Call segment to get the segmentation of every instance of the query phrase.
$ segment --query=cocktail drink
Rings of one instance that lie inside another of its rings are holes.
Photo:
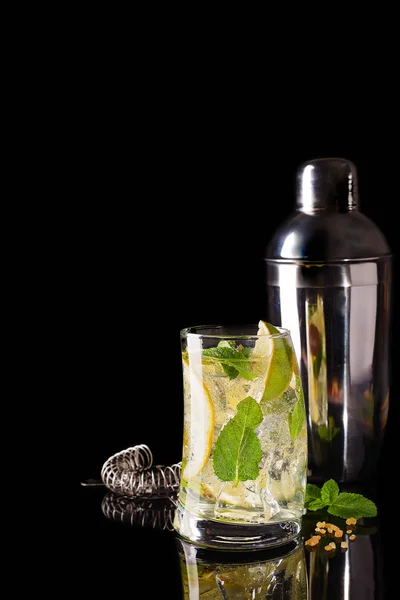
[[[252,549],[285,543],[299,534],[304,507],[307,466],[307,433],[304,401],[298,365],[289,332],[260,320],[258,326],[228,327],[192,327],[181,331],[184,399],[184,419],[182,464],[179,500],[174,520],[174,527],[181,536],[198,544],[217,548]]]
[[[273,600],[306,600],[308,587],[306,562],[304,549],[301,541],[292,542],[283,547],[245,554],[241,553],[226,553],[205,551],[186,542],[179,542],[178,551],[180,560],[183,595],[184,600],[248,600],[263,600],[267,598]]]

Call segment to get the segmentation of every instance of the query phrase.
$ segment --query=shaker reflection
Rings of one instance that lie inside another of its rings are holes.
[[[180,560],[182,583],[184,600],[263,600],[267,598],[271,600],[304,600],[308,599],[306,563],[302,537],[282,547],[251,553],[223,553],[199,547],[177,538],[178,553]]]
[[[357,525],[355,542],[349,542],[347,551],[340,551],[339,547],[333,552],[327,552],[322,544],[306,553],[306,558],[309,587],[309,600],[381,600],[385,598],[382,551],[378,527],[365,527]]]
[[[173,526],[176,496],[157,500],[132,498],[107,492],[103,498],[101,508],[106,519],[128,526],[168,532],[165,536],[174,535],[180,564],[183,600],[267,600],[385,600],[383,550],[378,519],[359,520],[354,530],[357,538],[352,542],[348,539],[348,549],[341,553],[339,544],[334,552],[326,552],[323,543],[313,550],[304,549],[304,542],[315,533],[315,525],[318,520],[317,514],[308,512],[303,519],[302,536],[284,546],[251,552],[224,552],[199,547],[184,541],[176,535]],[[340,523],[340,519],[330,516],[329,521]]]

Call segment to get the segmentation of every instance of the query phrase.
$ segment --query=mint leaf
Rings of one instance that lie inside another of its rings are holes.
[[[334,503],[337,499],[339,495],[339,488],[337,484],[332,478],[324,483],[321,492],[321,499],[326,505],[330,505]]]
[[[304,403],[302,399],[303,398],[299,398],[292,410],[288,415],[288,421],[290,433],[292,439],[294,442],[302,430],[305,423],[305,419],[306,417]]]
[[[296,392],[298,399],[292,410],[288,416],[288,421],[290,433],[291,437],[293,441],[297,438],[304,426],[306,419],[303,390],[302,389],[302,384],[300,376],[296,375]]]
[[[241,352],[244,358],[249,359],[252,353],[252,348],[248,347],[242,347],[241,350]]]
[[[340,431],[340,428],[336,427],[335,426],[335,421],[334,419],[331,415],[328,420],[328,427],[324,425],[320,425],[318,428],[318,433],[320,438],[325,440],[328,441],[332,441]]]
[[[217,347],[221,348],[222,347],[230,348],[231,349],[235,350],[235,341],[233,340],[222,340],[218,343]]]
[[[326,503],[324,502],[320,499],[315,499],[309,504],[307,508],[312,511],[320,510],[326,506]]]
[[[313,500],[318,499],[320,499],[321,494],[321,490],[317,485],[313,484],[307,483],[306,488],[305,503],[306,505]]]
[[[236,350],[228,346],[219,346],[203,350],[203,356],[214,358],[218,359],[218,361],[221,365],[225,373],[230,379],[234,379],[238,376],[239,372],[237,369],[230,364],[230,360],[235,357]]]
[[[229,378],[230,379],[234,379],[239,375],[239,371],[237,369],[232,366],[231,366],[228,364],[221,363],[221,365],[225,373]]]
[[[246,348],[236,349],[228,342],[222,341],[216,347],[203,350],[203,356],[214,358],[219,362],[230,379],[237,377],[239,375],[248,380],[254,379],[256,375],[251,371],[251,363],[248,357],[250,353],[251,349]]]
[[[259,463],[262,457],[262,451],[260,442],[253,430],[261,423],[263,416],[259,404],[252,397],[248,397],[237,404],[237,414],[225,426],[220,433],[215,445],[213,456],[214,474],[223,481],[233,481],[236,486],[238,481],[255,480],[259,474]]]
[[[318,379],[319,374],[321,366],[322,360],[322,350],[320,350],[320,351],[316,356],[313,363],[313,370],[314,378],[317,379]]]
[[[235,357],[236,349],[228,346],[217,345],[219,346],[209,348],[203,350],[203,356],[209,357],[216,358],[220,360],[228,360]]]
[[[340,493],[335,501],[329,506],[328,511],[331,514],[343,518],[353,517],[357,519],[363,517],[373,517],[377,515],[377,508],[375,503],[360,494],[350,493]]]
[[[299,399],[301,399],[304,403],[304,397],[303,392],[302,383],[301,379],[299,375],[296,375],[295,378],[295,382],[296,393]]]

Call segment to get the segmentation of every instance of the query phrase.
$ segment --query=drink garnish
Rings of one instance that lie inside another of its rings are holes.
[[[184,439],[187,445],[190,449],[190,456],[186,457],[182,466],[182,472],[181,476],[183,480],[187,480],[197,475],[203,468],[207,461],[210,454],[215,421],[215,414],[213,402],[209,391],[198,374],[195,368],[189,365],[190,364],[183,359],[183,368],[184,380],[190,383],[191,396],[190,407],[192,418],[190,424],[184,427]]]
[[[326,508],[328,513],[345,519],[350,518],[373,517],[377,515],[377,508],[374,502],[360,494],[354,493],[340,492],[338,484],[331,478],[321,488],[314,484],[307,483],[306,490],[305,506],[309,511],[314,511]]]
[[[262,351],[263,355],[268,357],[268,364],[265,379],[265,387],[263,396],[260,402],[267,402],[280,396],[288,389],[293,373],[293,350],[285,338],[279,337],[281,333],[276,327],[269,323],[264,321],[259,321],[259,328],[257,333],[260,337],[257,341],[254,353],[258,352],[257,344],[262,347]]]
[[[263,416],[260,406],[253,398],[248,397],[239,402],[236,415],[230,419],[220,433],[215,445],[213,460],[214,474],[223,481],[233,481],[236,486],[239,481],[256,480],[259,474],[259,464],[263,454],[260,441],[253,430],[261,423]]]
[[[233,379],[240,375],[242,377],[247,380],[251,380],[256,377],[251,368],[251,364],[249,357],[252,349],[241,347],[236,348],[234,344],[224,340],[222,341],[215,347],[203,350],[203,356],[215,359],[220,363],[226,375],[231,379]]]

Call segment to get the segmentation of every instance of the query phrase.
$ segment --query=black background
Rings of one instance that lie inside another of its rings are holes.
[[[68,455],[75,501],[81,590],[99,594],[114,593],[116,576],[123,586],[146,590],[152,576],[171,585],[171,597],[179,599],[179,577],[173,546],[164,536],[140,530],[115,532],[100,511],[102,492],[80,487],[80,481],[99,477],[102,464],[113,453],[142,442],[150,446],[156,463],[170,464],[180,460],[183,410],[179,330],[185,326],[218,322],[256,322],[266,316],[263,252],[272,233],[293,208],[295,168],[306,159],[335,155],[353,160],[358,169],[361,210],[383,230],[395,257],[394,283],[397,275],[398,235],[394,213],[398,202],[398,124],[393,112],[383,103],[371,113],[358,114],[359,105],[343,95],[338,103],[341,113],[312,97],[306,112],[291,88],[278,96],[271,80],[265,91],[261,78],[248,79],[242,64],[241,79],[227,81],[222,66],[211,74],[202,72],[188,61],[183,66],[166,62],[161,51],[153,60],[135,68],[106,60],[83,61],[65,92],[67,110],[63,114],[68,151],[65,157],[68,233],[64,291],[66,334],[70,342],[67,363]],[[398,386],[396,375],[398,360],[396,296],[393,292],[391,405],[379,473],[379,510],[384,517],[392,512],[393,468],[397,454]],[[121,569],[132,569],[128,579],[121,578]],[[386,542],[390,537],[390,522],[386,520]],[[165,597],[147,592],[146,598]]]
[[[63,14],[64,29],[51,32],[62,48],[47,79],[51,89],[42,108],[48,112],[54,143],[48,142],[58,178],[53,191],[66,199],[52,231],[55,238],[62,225],[67,230],[61,299],[67,345],[67,417],[74,443],[73,481],[97,476],[108,455],[135,443],[148,443],[157,462],[173,462],[181,458],[182,400],[179,331],[184,326],[214,322],[255,322],[266,317],[263,253],[271,234],[294,207],[294,171],[303,160],[330,155],[352,159],[358,168],[361,209],[378,224],[386,236],[395,256],[399,255],[397,217],[399,178],[399,125],[395,54],[391,50],[394,38],[386,21],[384,44],[377,44],[367,30],[368,44],[355,44],[359,25],[350,21],[339,45],[330,38],[321,46],[302,32],[300,44],[284,36],[273,38],[283,23],[268,16],[266,30],[263,20],[232,26],[209,13],[202,28],[202,15],[191,17],[167,11],[139,11],[129,18],[99,11]],[[398,415],[396,381],[394,376],[386,446],[388,460],[394,449]],[[399,356],[398,343],[392,345],[392,366],[395,375]],[[394,305],[393,330],[398,324]],[[354,42],[354,47],[345,48],[344,42]]]

